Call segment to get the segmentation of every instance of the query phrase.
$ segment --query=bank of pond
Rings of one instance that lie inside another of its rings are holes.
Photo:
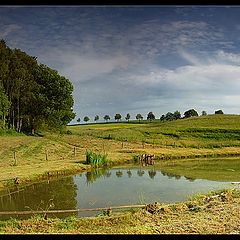
[[[147,204],[155,202],[164,203],[175,203],[185,201],[192,195],[199,194],[208,193],[209,191],[233,187],[232,181],[223,181],[220,176],[219,181],[215,181],[198,178],[192,178],[179,174],[174,174],[166,171],[156,166],[151,166],[129,165],[129,166],[106,168],[94,168],[90,171],[76,174],[70,176],[50,178],[44,181],[23,186],[17,185],[11,188],[5,189],[0,192],[0,212],[25,211],[69,210],[80,209],[110,208],[113,206],[129,206],[139,204]],[[77,211],[69,213],[53,213],[52,216],[59,217],[65,217],[71,215],[80,217],[97,216],[103,211]],[[13,216],[21,219],[30,217],[32,215],[10,214],[6,215],[0,214],[0,219],[8,219]]]

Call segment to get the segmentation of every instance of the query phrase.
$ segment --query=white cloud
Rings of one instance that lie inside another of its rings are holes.
[[[0,28],[0,38],[5,38],[9,35],[15,32],[20,29],[22,28],[19,25],[15,24],[8,24],[6,25],[1,25]]]
[[[222,50],[218,50],[220,51],[217,51],[216,55],[217,59],[222,61],[226,63],[236,64],[240,65],[240,54],[232,53],[228,53]]]

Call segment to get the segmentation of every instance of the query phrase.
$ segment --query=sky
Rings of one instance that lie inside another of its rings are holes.
[[[75,123],[78,117],[83,122],[84,115],[90,117],[90,122],[94,120],[94,115],[99,115],[101,120],[107,113],[113,121],[116,113],[120,113],[123,121],[129,112],[132,120],[136,118],[136,114],[140,113],[146,119],[148,112],[152,111],[157,119],[165,113],[179,111],[183,115],[185,111],[194,108],[201,116],[202,110],[212,115],[217,110],[221,109],[225,114],[240,114],[240,6],[183,6],[154,6],[150,5],[138,6],[76,5],[28,6],[24,5],[14,6],[0,5],[0,39],[4,39],[10,48],[18,48],[32,56],[36,56],[39,63],[43,63],[56,70],[61,75],[69,79],[73,83],[74,110],[76,117],[71,123]]]

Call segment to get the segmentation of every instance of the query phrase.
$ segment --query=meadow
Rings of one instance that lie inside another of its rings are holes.
[[[86,152],[90,151],[97,154],[106,156],[111,165],[122,165],[136,163],[139,155],[144,153],[155,154],[156,161],[156,165],[167,171],[179,174],[182,172],[190,177],[195,177],[199,174],[211,180],[218,179],[220,174],[224,180],[238,181],[240,168],[238,163],[240,154],[240,115],[211,115],[195,117],[168,122],[160,122],[158,119],[152,122],[144,121],[134,121],[114,123],[84,124],[71,126],[67,126],[65,133],[51,133],[47,132],[39,133],[39,136],[28,136],[21,134],[0,132],[0,153],[1,157],[0,168],[1,172],[0,179],[0,187],[13,184],[16,177],[20,179],[22,183],[30,181],[36,181],[45,177],[84,171],[92,166],[86,164]],[[225,158],[229,160],[226,167],[218,168],[216,167],[219,162]],[[200,161],[203,167],[198,167]]]

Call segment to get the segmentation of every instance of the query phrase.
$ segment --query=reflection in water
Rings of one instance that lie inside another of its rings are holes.
[[[123,172],[119,170],[119,171],[116,172],[116,176],[118,177],[122,177],[123,173]]]
[[[91,171],[90,172],[86,172],[85,177],[86,175],[86,180],[87,184],[90,184],[96,181],[96,180],[102,176],[105,177],[110,177],[111,175],[111,173],[108,168],[95,168]]]
[[[77,186],[74,184],[72,176],[59,179],[55,180],[51,180],[40,183],[34,184],[27,186],[21,188],[18,186],[10,190],[9,192],[5,190],[0,192],[0,211],[23,211],[36,210],[59,209],[75,209],[77,202],[76,198],[77,192],[76,194]]]
[[[177,180],[181,178],[181,176],[176,174],[171,173],[163,171],[162,169],[161,171],[161,172],[163,176],[167,176],[170,178],[168,179],[175,178]]]
[[[140,176],[140,177],[144,175],[145,172],[141,169],[137,171],[138,176]]]
[[[153,169],[152,169],[148,171],[149,176],[151,179],[155,179],[154,178],[156,174],[156,171]]]
[[[0,192],[0,211],[19,211],[32,209],[33,210],[46,210],[52,204],[52,209],[67,209],[90,208],[106,207],[124,205],[140,204],[157,202],[170,203],[186,200],[191,195],[195,193],[202,193],[228,186],[229,182],[220,182],[196,179],[192,179],[158,170],[154,167],[139,167],[124,169],[116,169],[96,168],[89,172],[68,177],[43,182],[24,187],[20,187],[13,189],[9,192],[7,190]],[[97,212],[80,212],[77,216],[95,216]],[[58,217],[65,216],[57,214]],[[144,174],[147,170],[148,174]],[[144,199],[144,201],[139,200]]]
[[[130,168],[127,172],[129,179],[132,175]]]
[[[184,176],[185,178],[186,179],[190,181],[191,182],[195,181],[195,178],[188,177]]]

